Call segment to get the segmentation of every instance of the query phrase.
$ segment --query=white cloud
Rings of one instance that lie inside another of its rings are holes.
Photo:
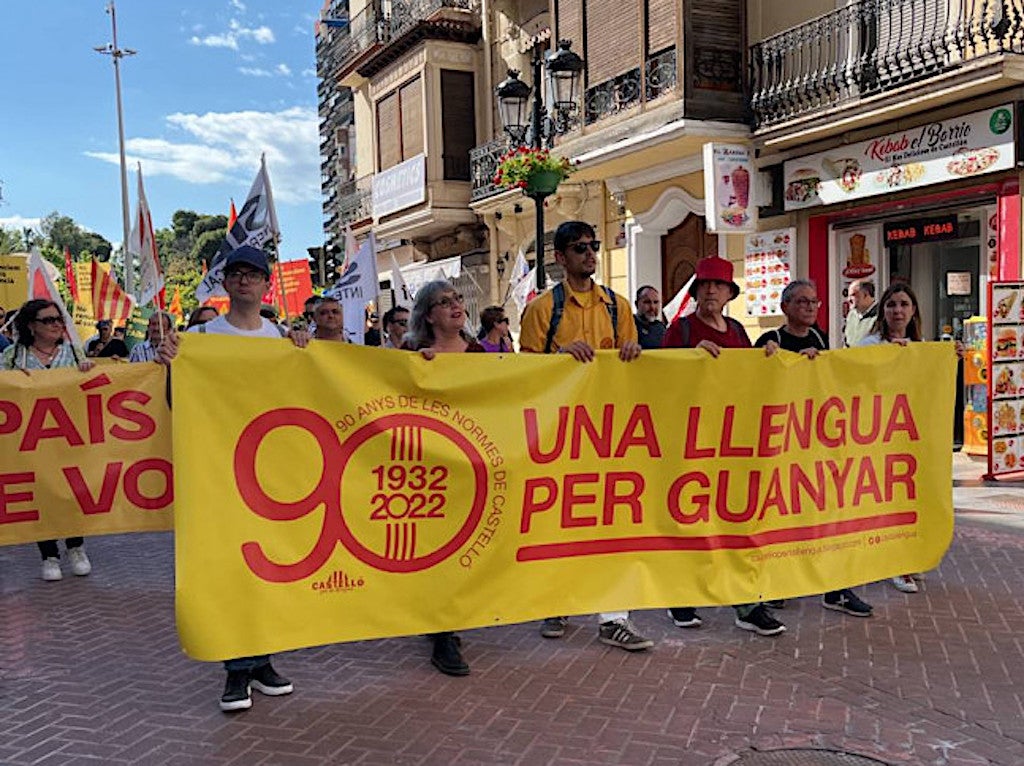
[[[232,50],[239,50],[239,42],[251,40],[261,45],[275,43],[275,37],[273,31],[265,25],[257,27],[245,27],[236,19],[231,19],[228,31],[218,34],[211,34],[203,37],[195,36],[190,37],[190,44],[207,47],[217,47],[228,48]]]
[[[178,141],[161,138],[131,138],[126,143],[129,165],[141,162],[147,176],[168,175],[189,183],[207,184],[220,183],[236,184],[243,196],[258,166],[260,154],[265,151],[275,198],[280,202],[296,204],[320,200],[320,170],[318,116],[314,107],[290,107],[277,112],[244,111],[240,112],[195,114],[175,113],[166,118],[169,126],[184,133],[184,140]],[[120,159],[116,152],[86,152],[88,156],[117,165]]]
[[[239,67],[238,72],[246,76],[263,77],[272,77],[273,73],[265,69],[253,67]]]
[[[304,77],[316,77],[318,72],[313,68],[306,68],[301,71],[301,75]]]
[[[0,218],[0,228],[17,230],[19,232],[26,228],[32,229],[38,231],[41,220],[40,218],[29,218],[18,215]]]
[[[230,5],[236,9],[241,12],[246,12],[246,5],[240,0],[230,0]]]
[[[292,72],[290,68],[284,63],[279,63],[275,69],[278,74],[282,76],[291,76]]]

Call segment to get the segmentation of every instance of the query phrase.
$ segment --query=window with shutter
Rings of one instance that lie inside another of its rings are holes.
[[[588,84],[595,85],[639,67],[642,60],[641,31],[641,13],[642,0],[586,0],[585,24],[586,28],[586,53]]]
[[[705,2],[687,3],[688,25],[687,29],[689,54],[692,58],[692,66],[689,66],[692,87],[707,90],[742,93],[742,68],[744,45],[744,10],[741,0],[709,0]]]
[[[421,77],[417,77],[400,88],[400,111],[402,146],[402,160],[408,159],[424,152],[424,128],[422,82]]]
[[[582,19],[583,15],[583,0],[556,0],[556,13],[557,35],[558,39],[569,39],[574,41],[574,49],[582,51],[584,47]]]
[[[470,181],[470,173],[469,152],[476,144],[474,77],[472,72],[449,70],[441,70],[443,154],[444,180]]]
[[[647,0],[646,32],[647,40],[647,51],[648,55],[657,53],[676,44],[678,19],[677,14],[677,3],[673,0]]]
[[[383,171],[401,162],[401,136],[399,122],[398,93],[394,92],[377,101],[377,137],[379,170]]]

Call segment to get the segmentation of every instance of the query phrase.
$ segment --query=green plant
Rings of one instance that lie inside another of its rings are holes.
[[[563,180],[575,170],[567,158],[551,155],[548,149],[534,149],[526,147],[519,147],[509,151],[500,158],[494,181],[496,185],[512,188],[526,188],[529,184],[530,179],[539,173],[556,173],[559,177],[559,182]]]

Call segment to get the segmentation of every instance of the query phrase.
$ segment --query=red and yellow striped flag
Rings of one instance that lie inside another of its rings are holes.
[[[117,326],[125,324],[130,316],[132,309],[132,300],[120,287],[107,270],[103,269],[94,258],[92,262],[92,290],[94,318],[98,321],[102,319],[110,319]]]

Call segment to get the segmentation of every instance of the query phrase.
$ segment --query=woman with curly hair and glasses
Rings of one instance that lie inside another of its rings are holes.
[[[63,313],[56,303],[43,299],[33,299],[22,305],[14,319],[14,343],[5,349],[0,357],[0,368],[7,370],[19,369],[26,372],[76,366],[83,372],[90,370],[95,364],[74,347],[68,337]],[[46,581],[56,581],[62,579],[59,550],[56,539],[37,542],[42,558],[41,578]],[[65,540],[67,555],[72,571],[75,575],[84,576],[91,572],[91,564],[84,550],[83,537],[73,537]]]

